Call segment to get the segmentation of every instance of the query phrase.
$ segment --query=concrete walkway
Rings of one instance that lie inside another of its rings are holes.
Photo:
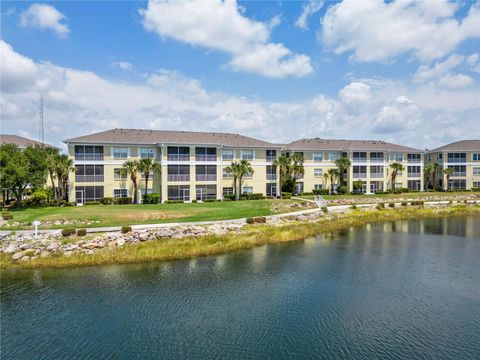
[[[179,222],[171,223],[149,224],[132,225],[132,230],[143,230],[155,228],[164,228],[184,226],[194,226],[211,225],[229,223],[244,223],[247,218],[239,218],[237,219],[219,220],[192,222]],[[314,209],[309,209],[286,213],[264,216],[268,219],[276,219],[285,217],[306,215],[323,211],[319,208],[312,208]],[[121,226],[114,226],[110,227],[96,227],[86,228],[87,233],[92,233],[115,232],[121,231]],[[328,206],[328,211],[333,213],[338,212],[345,212],[345,210],[352,208],[352,205],[335,205],[333,206]],[[8,230],[4,231],[0,231],[0,236],[3,237],[14,232],[17,234],[33,234],[35,230]],[[450,201],[425,201],[424,205],[446,205],[450,204]],[[379,203],[365,203],[363,204],[355,204],[356,208],[375,208]],[[52,229],[48,230],[38,230],[38,234],[51,234],[60,233],[62,229]],[[418,201],[413,199],[395,202],[391,201],[386,203],[394,203],[396,207],[401,206],[401,203],[405,202]],[[468,200],[468,203],[476,203],[476,200]],[[459,202],[453,201],[453,204],[461,204],[464,202]]]

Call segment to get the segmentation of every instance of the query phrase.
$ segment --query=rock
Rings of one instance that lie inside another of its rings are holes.
[[[85,254],[89,255],[94,254],[94,251],[90,249],[85,249],[83,250]]]
[[[27,261],[30,260],[30,257],[28,256],[24,256],[19,260],[23,261]]]
[[[43,258],[50,256],[50,252],[46,251],[40,253],[40,257]]]
[[[116,247],[117,245],[116,241],[111,241],[107,243],[107,246],[110,247]]]
[[[16,250],[17,252],[18,247],[14,244],[10,244],[5,248],[4,247],[3,252],[7,254],[14,253]]]
[[[36,253],[36,249],[30,248],[31,249],[27,249],[23,251],[23,254],[26,256],[32,256]]]
[[[15,253],[12,257],[12,260],[16,261],[20,259],[24,256],[23,252],[17,252],[19,253]]]
[[[125,243],[126,241],[122,238],[120,238],[116,240],[116,244],[118,247],[122,247]]]
[[[55,251],[59,248],[59,244],[57,242],[53,242],[47,246],[47,250],[50,251],[54,252]]]
[[[71,251],[67,251],[63,253],[63,255],[68,257],[73,255],[73,252]]]
[[[100,248],[102,248],[106,246],[106,245],[105,241],[101,240],[97,242],[97,246]]]
[[[98,243],[94,242],[90,242],[92,243],[88,243],[84,245],[83,246],[84,250],[85,248],[88,249],[94,249],[98,247]]]

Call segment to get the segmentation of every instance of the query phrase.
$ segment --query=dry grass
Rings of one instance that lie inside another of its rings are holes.
[[[292,223],[284,225],[260,225],[250,226],[240,233],[232,233],[224,235],[211,235],[178,239],[161,240],[135,244],[128,244],[121,248],[110,249],[106,248],[98,251],[92,255],[76,254],[69,257],[65,256],[51,256],[13,264],[9,256],[2,254],[0,258],[0,267],[5,268],[19,267],[24,268],[39,268],[43,267],[58,268],[74,266],[83,266],[100,265],[116,263],[134,263],[165,260],[181,259],[225,253],[233,251],[251,248],[265,244],[286,242],[300,240],[319,234],[343,229],[364,224],[397,220],[452,216],[459,216],[473,214],[480,214],[480,206],[464,207],[459,206],[441,209],[405,208],[394,210],[383,210],[353,211],[348,214],[342,214],[315,222],[301,223]]]

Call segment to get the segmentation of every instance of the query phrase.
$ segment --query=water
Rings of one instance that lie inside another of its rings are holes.
[[[480,216],[376,224],[287,244],[277,244],[225,255],[192,260],[136,265],[9,273],[3,271],[1,285],[1,355],[2,359],[196,359],[280,359],[284,358],[363,359],[480,359]]]

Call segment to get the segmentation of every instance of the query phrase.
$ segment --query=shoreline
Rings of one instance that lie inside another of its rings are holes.
[[[314,220],[293,221],[281,224],[266,224],[248,225],[235,232],[230,232],[223,234],[211,234],[178,238],[159,239],[142,242],[127,244],[118,248],[103,248],[92,254],[76,253],[69,256],[56,254],[46,257],[40,257],[19,262],[13,261],[11,255],[0,253],[0,268],[4,270],[11,269],[28,269],[94,266],[188,259],[203,256],[215,255],[253,248],[261,245],[297,241],[320,234],[373,223],[424,218],[434,218],[451,216],[480,215],[480,208],[477,204],[472,206],[460,206],[440,208],[411,208],[354,210],[344,213],[332,213]]]

